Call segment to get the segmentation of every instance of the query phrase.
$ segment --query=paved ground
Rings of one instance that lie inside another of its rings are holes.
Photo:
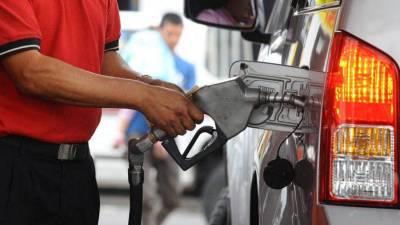
[[[128,225],[129,201],[129,196],[126,194],[117,193],[119,194],[111,193],[101,193],[101,203],[100,220],[99,225]],[[189,198],[185,198],[182,202],[182,206],[177,210],[170,215],[167,219],[163,225],[207,225],[201,209],[200,203],[197,199]]]

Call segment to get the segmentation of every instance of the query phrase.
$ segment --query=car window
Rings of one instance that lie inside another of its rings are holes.
[[[278,33],[282,31],[287,27],[288,23],[293,15],[297,12],[306,12],[312,10],[323,8],[336,6],[340,4],[341,0],[298,0],[296,9],[292,6],[293,2],[286,0],[258,0],[258,4],[261,28],[265,33],[269,33],[273,34]]]
[[[283,29],[287,26],[287,23],[291,9],[291,2],[286,0],[274,0],[273,5],[269,5],[269,6],[264,8],[265,10],[264,14],[270,13],[270,15],[265,28],[265,33],[275,33]],[[270,12],[267,11],[270,10]]]

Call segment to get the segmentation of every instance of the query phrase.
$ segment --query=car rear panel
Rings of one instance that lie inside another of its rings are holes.
[[[337,29],[351,34],[386,54],[398,65],[400,60],[400,47],[399,43],[400,31],[400,25],[395,21],[400,21],[400,2],[396,0],[385,0],[381,1],[365,0],[342,0],[342,4],[340,12],[340,18],[337,25]],[[377,208],[375,203],[371,203],[364,207],[359,207],[324,205],[326,215],[330,224],[336,225],[343,224],[361,224],[365,225],[384,224],[397,224],[400,219],[400,209]],[[399,151],[399,147],[395,145],[395,151]]]

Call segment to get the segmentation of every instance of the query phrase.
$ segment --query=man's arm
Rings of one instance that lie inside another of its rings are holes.
[[[55,101],[74,105],[98,107],[108,107],[129,108],[138,110],[144,113],[148,119],[158,127],[167,131],[170,136],[175,136],[178,134],[184,134],[186,129],[194,129],[194,121],[199,122],[203,119],[203,115],[196,106],[181,93],[168,89],[147,84],[137,80],[110,77],[92,73],[72,66],[54,58],[48,57],[35,50],[29,50],[5,57],[0,59],[1,64],[13,80],[18,90],[24,94],[33,95]]]
[[[148,79],[137,72],[129,68],[129,67],[116,51],[109,51],[104,53],[104,55],[102,67],[102,74],[109,76],[142,81],[143,82],[148,83],[146,79]]]
[[[137,80],[148,84],[160,86],[183,92],[181,88],[171,83],[166,82],[156,79],[152,79],[148,76],[143,76],[138,73],[134,71],[129,67],[118,53],[114,51],[105,52],[102,68],[102,74],[109,76],[117,77],[127,79]]]

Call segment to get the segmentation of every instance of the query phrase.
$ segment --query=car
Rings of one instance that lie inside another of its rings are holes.
[[[244,39],[261,44],[257,61],[241,61],[233,63],[230,76],[240,74],[238,64],[246,63],[251,71],[258,71],[259,78],[264,80],[267,88],[272,82],[269,72],[273,67],[277,73],[277,81],[284,80],[286,86],[280,90],[284,93],[295,93],[313,101],[304,108],[304,122],[298,114],[289,114],[294,111],[290,106],[279,104],[273,106],[272,111],[265,111],[267,117],[277,109],[284,120],[269,120],[256,128],[248,128],[227,143],[226,155],[227,187],[228,193],[223,211],[228,219],[219,224],[246,225],[356,225],[397,224],[400,219],[399,183],[399,78],[400,47],[399,43],[400,28],[396,21],[400,21],[400,2],[396,0],[340,0],[250,0],[247,4],[252,6],[254,20],[248,24],[244,22],[226,23],[227,19],[218,19],[219,6],[206,5],[207,1],[185,0],[186,16],[194,21],[212,27],[241,31]],[[216,16],[206,21],[200,13],[204,8],[208,10],[206,14]],[[276,163],[278,159],[289,161],[289,167]],[[242,1],[228,1],[238,6]],[[303,89],[294,84],[302,81]],[[229,46],[234,49],[239,46]]]

